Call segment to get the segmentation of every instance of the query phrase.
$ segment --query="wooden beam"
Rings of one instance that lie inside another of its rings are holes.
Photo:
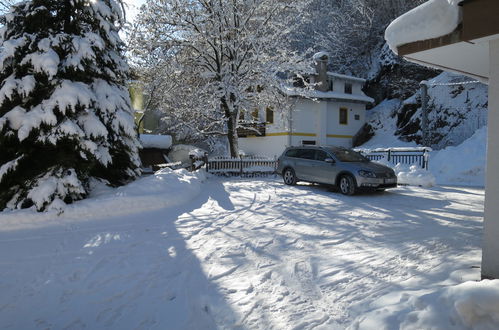
[[[463,27],[462,36],[463,40],[472,40],[481,38],[496,34],[499,34],[499,1],[495,0],[475,0],[473,1],[467,1],[461,4],[463,13]]]
[[[456,30],[449,34],[439,37],[425,40],[417,41],[398,46],[397,48],[399,56],[402,56],[428,50],[449,45],[463,41],[462,36],[462,31],[460,25]]]

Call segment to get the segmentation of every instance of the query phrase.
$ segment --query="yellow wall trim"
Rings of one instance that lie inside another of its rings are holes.
[[[288,135],[297,136],[303,136],[314,137],[317,135],[313,133],[295,133],[283,132],[279,132],[277,133],[266,133],[266,136],[290,136]]]
[[[353,138],[353,136],[349,135],[344,135],[330,134],[325,135],[329,138]]]
[[[268,133],[267,132],[265,136],[260,136],[256,135],[246,136],[249,138],[253,138],[258,137],[263,138],[266,136],[288,136],[290,135],[295,136],[316,137],[317,135],[318,134],[310,133],[302,133],[296,132],[298,133],[281,132],[277,132],[275,133]],[[350,139],[354,137],[351,135],[328,134],[327,134],[326,136],[329,138],[346,138]]]

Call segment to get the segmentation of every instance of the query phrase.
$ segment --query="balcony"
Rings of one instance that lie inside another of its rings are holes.
[[[239,122],[239,126],[237,129],[238,137],[242,137],[257,136],[262,137],[266,135],[266,124],[261,122]]]

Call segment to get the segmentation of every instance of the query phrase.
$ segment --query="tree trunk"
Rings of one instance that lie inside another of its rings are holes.
[[[238,157],[239,155],[238,141],[237,126],[237,117],[235,114],[231,114],[228,118],[227,127],[228,128],[227,135],[231,157]]]
[[[221,100],[221,105],[225,115],[227,119],[227,137],[229,145],[229,149],[231,157],[239,157],[238,138],[237,130],[238,118],[238,112],[240,112],[236,110],[231,111],[227,103],[227,101],[224,96]]]

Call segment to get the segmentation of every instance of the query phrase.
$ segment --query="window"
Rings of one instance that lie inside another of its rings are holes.
[[[355,120],[360,120],[360,115],[357,114],[354,116]]]
[[[350,83],[345,83],[344,93],[345,92],[347,94],[352,94],[352,84]]]
[[[266,122],[269,124],[273,124],[274,122],[274,111],[270,108],[266,108]]]
[[[321,150],[317,150],[316,153],[316,157],[315,159],[319,161],[323,161],[327,158],[331,158],[329,157],[328,157],[327,153]]]
[[[299,149],[291,149],[287,151],[285,155],[287,157],[298,157],[298,155]]]
[[[339,115],[339,124],[344,125],[348,125],[348,109],[346,108],[340,108]]]
[[[254,121],[258,121],[259,117],[259,113],[258,109],[254,109],[251,113],[252,118],[250,118]]]
[[[329,89],[330,91],[334,91],[334,82],[332,78],[331,78],[329,82]]]
[[[314,160],[315,158],[315,150],[313,149],[300,149],[298,155],[299,158],[306,159]]]
[[[314,140],[302,140],[302,145],[315,145],[316,143],[316,141]]]

